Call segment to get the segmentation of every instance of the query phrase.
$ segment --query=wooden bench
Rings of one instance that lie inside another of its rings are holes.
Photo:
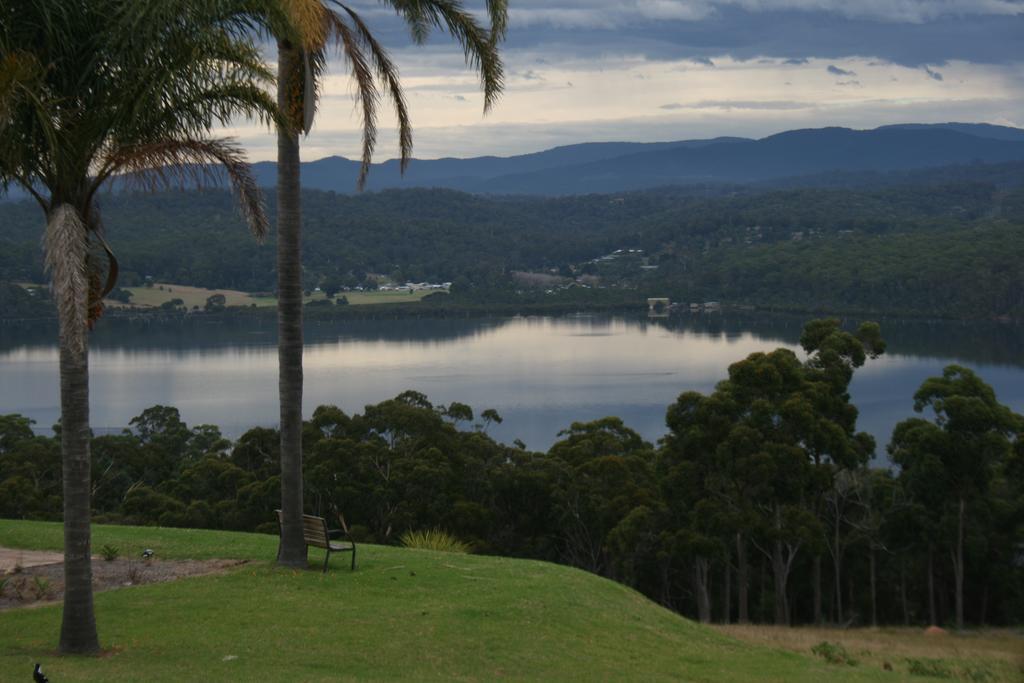
[[[346,529],[329,530],[325,518],[303,514],[303,530],[304,540],[307,546],[322,548],[326,551],[323,568],[323,573],[327,572],[329,557],[332,552],[352,552],[351,570],[355,570],[356,560],[356,545]],[[331,543],[330,537],[344,535],[347,546]],[[283,525],[283,515],[281,510],[276,510],[280,531]],[[279,540],[278,558],[280,556],[281,548]]]

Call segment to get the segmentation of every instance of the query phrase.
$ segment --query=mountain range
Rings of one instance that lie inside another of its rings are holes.
[[[397,159],[373,165],[365,188],[370,191],[409,188],[447,188],[476,194],[556,196],[622,192],[668,186],[758,184],[778,187],[884,185],[980,180],[1012,185],[1024,184],[1024,129],[986,124],[957,123],[929,124],[910,123],[862,130],[835,127],[789,131],[759,139],[731,137],[651,143],[609,142],[566,145],[539,152],[508,157],[485,156],[471,158],[413,159],[403,176]],[[360,163],[338,155],[302,163],[302,183],[305,188],[348,194],[355,193]],[[259,185],[270,188],[276,184],[276,162],[259,162],[252,165]],[[12,188],[6,199],[23,199],[26,195]]]
[[[373,165],[366,190],[423,187],[440,187],[475,193],[503,194],[562,195],[618,192],[673,185],[773,183],[823,174],[878,173],[902,174],[908,171],[963,165],[1024,162],[1024,129],[986,124],[949,123],[892,125],[870,130],[834,128],[794,130],[755,140],[735,137],[655,143],[608,142],[568,145],[536,153],[507,157],[490,156],[462,159],[412,160],[403,177],[396,159]],[[355,192],[359,162],[334,156],[302,164],[303,187],[346,193]],[[271,187],[276,183],[276,163],[262,162],[253,165],[260,185]]]

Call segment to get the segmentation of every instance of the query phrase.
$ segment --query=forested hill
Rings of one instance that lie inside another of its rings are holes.
[[[1024,315],[1024,180],[1019,177],[1016,189],[1006,190],[986,182],[876,189],[805,189],[771,190],[718,186],[698,186],[618,194],[553,198],[487,197],[444,190],[387,191],[354,196],[305,191],[305,283],[310,289],[330,278],[355,283],[367,273],[387,274],[397,281],[453,281],[457,294],[483,301],[516,299],[523,288],[509,276],[514,271],[547,272],[599,286],[688,301],[718,300],[761,307],[979,318]],[[109,241],[119,256],[125,285],[149,276],[158,281],[250,291],[271,291],[275,283],[273,239],[260,247],[246,234],[226,192],[186,192],[155,195],[108,195],[102,200]],[[0,205],[0,281],[42,281],[39,208],[26,202]],[[618,250],[643,250],[634,258],[600,259]]]

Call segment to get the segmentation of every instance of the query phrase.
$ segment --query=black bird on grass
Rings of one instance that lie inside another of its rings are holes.
[[[33,673],[33,681],[36,683],[49,683],[49,680],[43,672],[42,672],[40,663],[36,663]]]

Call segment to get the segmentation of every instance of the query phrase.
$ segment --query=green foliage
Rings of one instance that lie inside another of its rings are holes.
[[[941,659],[923,658],[907,658],[908,671],[911,675],[945,679],[954,678],[955,674],[949,663]]]
[[[48,578],[34,575],[31,588],[37,600],[42,600],[50,597],[52,593],[52,585]]]
[[[438,528],[416,531],[412,530],[405,532],[400,538],[401,545],[408,548],[465,554],[471,552],[471,545],[458,539],[446,531]]]
[[[107,294],[107,298],[116,301],[127,304],[131,302],[132,294],[131,292],[120,287],[116,287]]]
[[[851,657],[841,643],[831,643],[827,641],[823,641],[811,647],[811,652],[817,656],[823,659],[830,664],[840,665],[857,666],[857,661]]]
[[[115,546],[109,544],[105,544],[100,548],[101,555],[106,562],[111,562],[117,559],[120,553],[119,549]]]

